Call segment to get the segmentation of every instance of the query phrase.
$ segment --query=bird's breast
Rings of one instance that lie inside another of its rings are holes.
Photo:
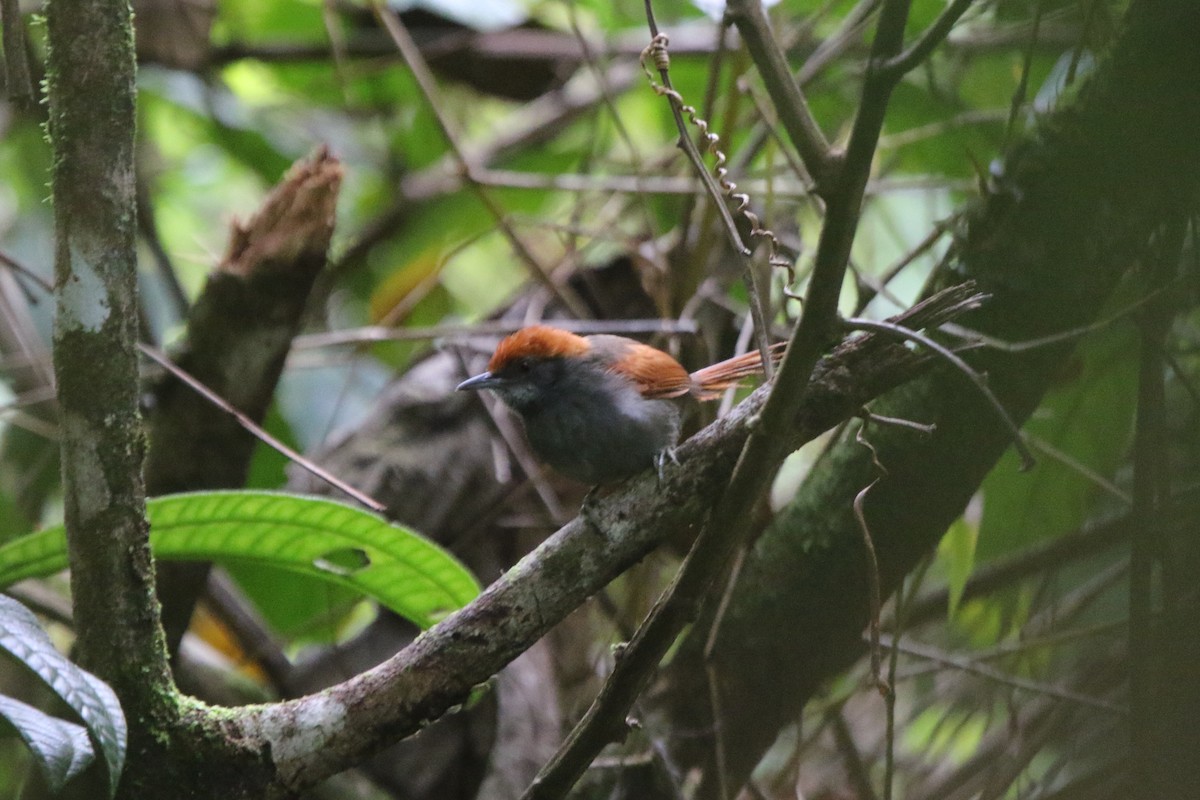
[[[679,433],[680,411],[672,401],[646,399],[630,386],[604,386],[598,391],[567,392],[522,413],[529,442],[537,457],[564,474],[588,484],[610,483],[637,473],[651,466],[660,452],[674,445]]]

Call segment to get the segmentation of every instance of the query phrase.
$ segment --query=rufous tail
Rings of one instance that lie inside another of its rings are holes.
[[[739,386],[744,378],[763,374],[761,353],[756,349],[744,354],[703,368],[691,373],[692,385],[690,393],[699,400],[709,400],[716,399],[726,390]],[[782,359],[787,342],[780,342],[770,346],[770,357],[774,365]]]

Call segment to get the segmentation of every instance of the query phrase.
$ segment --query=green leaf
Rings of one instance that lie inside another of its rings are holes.
[[[152,499],[147,504],[152,549],[159,558],[273,566],[316,577],[367,595],[425,629],[475,598],[480,588],[467,569],[442,549],[417,534],[360,509],[331,500],[260,491],[221,491],[173,495]],[[50,574],[66,567],[65,533],[61,527],[20,538],[0,548],[0,588],[22,579]]]
[[[1079,528],[1094,497],[1103,491],[1095,476],[1109,478],[1126,453],[1131,434],[1136,397],[1137,342],[1131,327],[1114,326],[1087,339],[1080,348],[1078,361],[1072,363],[1078,375],[1050,391],[1023,430],[1038,442],[1051,446],[1060,457],[1042,450],[1037,467],[1028,472],[1021,472],[1011,448],[983,482],[984,509],[976,558],[982,563]]]
[[[71,779],[89,765],[94,758],[94,752],[89,739],[87,730],[82,726],[52,716],[34,707],[13,698],[0,695],[0,716],[6,719],[34,756],[51,791],[57,793]]]
[[[92,739],[103,754],[109,779],[110,795],[114,794],[124,765],[127,731],[126,722],[117,697],[110,687],[98,678],[75,665],[57,651],[31,612],[15,599],[0,594],[0,646],[24,664],[36,675],[83,720]]]
[[[268,626],[294,646],[308,644],[334,644],[342,638],[354,608],[363,598],[363,592],[332,584],[324,578],[300,574],[292,570],[271,567],[260,563],[253,564],[225,561],[223,566],[245,596],[256,608]]]
[[[938,557],[945,570],[949,592],[949,617],[954,618],[967,581],[972,573],[974,567],[976,546],[979,534],[978,511],[972,514],[969,509],[968,513],[957,520],[949,527],[938,546]]]

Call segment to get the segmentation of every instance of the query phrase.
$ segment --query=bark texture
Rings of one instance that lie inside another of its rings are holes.
[[[335,207],[343,171],[340,162],[323,148],[293,167],[248,222],[233,224],[228,251],[189,314],[187,344],[174,356],[177,364],[257,424],[263,422],[314,283],[327,261],[327,253],[334,226]],[[146,463],[147,489],[151,497],[174,492],[243,487],[257,440],[229,414],[171,376],[157,385],[150,420],[150,447]],[[164,626],[173,653],[188,625],[194,603],[203,588],[209,567],[203,564],[165,564],[159,567]]]
[[[130,763],[137,763],[153,749],[153,732],[169,728],[175,718],[149,550],[142,473],[144,442],[137,406],[138,387],[134,161],[135,97],[133,41],[130,8],[124,0],[54,1],[48,7],[50,135],[54,150],[53,199],[56,223],[54,358],[59,400],[64,504],[80,662],[112,685],[122,702],[130,730]]]

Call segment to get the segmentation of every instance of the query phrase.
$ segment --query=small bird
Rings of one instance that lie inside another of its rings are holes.
[[[457,391],[489,389],[521,417],[533,452],[543,461],[566,476],[590,485],[613,483],[673,459],[673,449],[680,433],[681,411],[676,399],[689,396],[699,400],[713,400],[746,377],[763,373],[760,352],[753,351],[690,373],[669,354],[628,338],[612,335],[581,336],[549,326],[535,325],[519,330],[500,341],[485,372],[458,384]],[[772,347],[773,363],[782,357],[784,344]]]

